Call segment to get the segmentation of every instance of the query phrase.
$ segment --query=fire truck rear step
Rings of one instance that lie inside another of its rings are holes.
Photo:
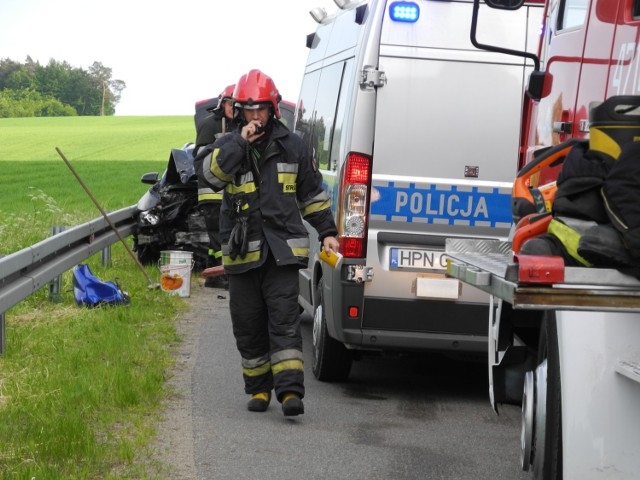
[[[640,280],[614,269],[571,267],[563,267],[563,280],[552,284],[538,283],[526,283],[521,281],[521,266],[510,250],[510,243],[497,240],[475,240],[447,239],[446,250],[448,257],[447,275],[471,285],[511,304],[514,309],[537,309],[634,312],[640,312]]]

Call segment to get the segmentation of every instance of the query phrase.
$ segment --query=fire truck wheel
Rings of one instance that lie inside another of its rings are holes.
[[[555,312],[549,311],[544,315],[540,332],[540,338],[538,354],[538,367],[546,365],[546,372],[543,368],[536,377],[537,386],[536,393],[544,398],[537,398],[535,423],[533,463],[534,478],[541,480],[562,480],[562,425],[560,372],[557,327]],[[546,376],[546,386],[542,384]]]
[[[323,281],[321,278],[317,285],[314,303],[313,336],[313,353],[312,370],[316,378],[321,381],[343,381],[347,379],[352,365],[352,356],[348,349],[341,343],[329,336],[326,323],[326,314],[323,299]]]

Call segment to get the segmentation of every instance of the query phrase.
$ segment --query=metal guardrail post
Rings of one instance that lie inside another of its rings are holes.
[[[103,267],[110,267],[111,265],[111,247],[110,245],[101,250],[101,263]]]
[[[5,349],[5,317],[3,312],[1,315],[0,313],[0,355],[5,353]]]
[[[49,299],[51,302],[58,303],[62,301],[62,296],[61,289],[62,279],[61,274],[50,281],[49,286]],[[63,226],[52,226],[51,231],[51,236],[54,236],[64,231],[67,228]]]
[[[110,267],[111,265],[111,245],[107,245],[101,252],[101,263],[103,267]],[[112,212],[108,211],[106,212],[109,214]]]

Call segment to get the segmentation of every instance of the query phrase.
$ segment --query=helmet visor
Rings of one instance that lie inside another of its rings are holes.
[[[245,103],[237,102],[233,105],[238,109],[253,110],[257,110],[271,107],[271,102],[249,103]]]

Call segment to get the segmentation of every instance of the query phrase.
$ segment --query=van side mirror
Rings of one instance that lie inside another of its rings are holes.
[[[545,72],[536,70],[530,74],[529,81],[527,88],[527,95],[534,100],[537,101],[549,95],[553,80],[553,76],[549,72]]]
[[[141,178],[141,182],[144,184],[148,184],[152,185],[156,183],[158,180],[158,172],[151,172],[144,174]]]
[[[533,53],[504,48],[493,45],[480,44],[477,40],[477,25],[480,0],[473,0],[473,7],[471,23],[470,40],[473,46],[479,49],[517,56],[530,59],[534,64],[534,71],[540,71],[540,59]],[[509,9],[514,10],[523,6],[524,0],[484,0],[491,7],[501,9]]]
[[[489,7],[497,9],[510,10],[515,10],[520,8],[524,4],[524,0],[485,0],[485,2]]]

